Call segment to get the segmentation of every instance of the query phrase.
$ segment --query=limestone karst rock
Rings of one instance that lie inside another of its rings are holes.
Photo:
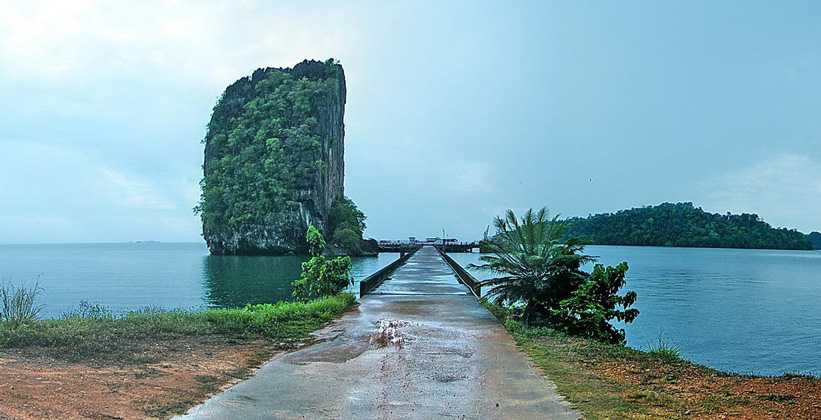
[[[227,88],[214,108],[206,136],[201,199],[198,209],[201,214],[204,238],[213,255],[238,255],[298,253],[304,251],[304,237],[307,225],[311,223],[328,234],[330,212],[334,204],[344,196],[344,117],[346,94],[345,77],[341,65],[331,59],[325,62],[305,60],[292,68],[267,68],[255,70],[251,76],[239,79]]]

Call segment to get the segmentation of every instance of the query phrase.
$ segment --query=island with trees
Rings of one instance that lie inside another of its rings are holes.
[[[344,71],[337,61],[331,59],[324,61],[306,60],[291,68],[262,68],[228,86],[214,108],[204,141],[205,145],[201,199],[196,209],[201,215],[204,239],[213,255],[248,255],[307,254],[308,248],[304,234],[308,226],[314,226],[329,240],[328,253],[361,254],[368,243],[362,241],[365,216],[344,193],[344,118],[346,91]]]
[[[665,203],[615,212],[592,215],[583,218],[576,217],[565,220],[568,237],[582,237],[592,244],[686,247],[769,249],[813,250],[812,237],[817,241],[821,240],[821,234],[811,237],[793,229],[775,228],[764,221],[757,215],[745,213],[738,215],[728,213],[722,214],[707,212],[689,202]]]

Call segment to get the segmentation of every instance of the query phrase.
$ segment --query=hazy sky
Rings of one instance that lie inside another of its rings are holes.
[[[821,231],[821,2],[724,1],[344,2],[222,2],[0,1],[0,242],[200,240],[200,223],[191,210],[198,200],[205,127],[216,99],[228,84],[262,66],[290,66],[306,58],[339,58],[347,74],[346,192],[368,216],[368,235],[380,238],[438,235],[444,227],[449,236],[479,237],[494,216],[506,208],[547,207],[568,217],[669,201],[692,201],[710,211],[756,212],[774,225]]]

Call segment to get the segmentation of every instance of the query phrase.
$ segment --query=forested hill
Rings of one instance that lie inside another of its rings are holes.
[[[694,247],[781,249],[794,249],[798,250],[813,249],[808,236],[793,229],[773,228],[756,214],[739,214],[741,215],[709,213],[689,203],[665,203],[658,205],[619,211],[615,213],[598,214],[583,218],[572,218],[567,220],[567,236],[579,236],[589,239],[592,244]]]
[[[808,236],[808,238],[813,248],[816,249],[821,250],[821,233],[819,232],[811,232]]]

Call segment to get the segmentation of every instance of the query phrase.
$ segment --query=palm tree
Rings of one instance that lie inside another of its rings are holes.
[[[527,324],[542,322],[549,318],[551,309],[556,309],[560,301],[566,298],[584,282],[588,275],[581,267],[595,258],[581,254],[584,246],[580,240],[573,238],[561,242],[564,232],[564,226],[558,216],[549,219],[547,209],[543,208],[535,212],[529,208],[519,220],[512,210],[507,210],[504,218],[496,217],[493,224],[497,231],[494,237],[485,239],[492,255],[480,257],[483,263],[472,267],[489,270],[502,276],[481,282],[481,286],[490,288],[486,298],[497,304],[523,304],[523,321]]]

